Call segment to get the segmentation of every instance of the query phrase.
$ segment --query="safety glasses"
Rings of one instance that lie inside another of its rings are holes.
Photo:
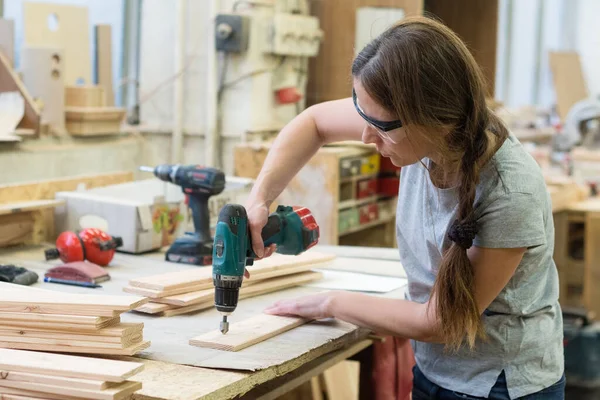
[[[398,140],[393,138],[389,133],[389,132],[404,126],[400,120],[388,121],[380,121],[372,118],[366,115],[363,111],[358,104],[357,98],[354,88],[352,91],[354,105],[356,110],[361,117],[371,126],[372,126],[383,139],[395,144],[397,144]]]

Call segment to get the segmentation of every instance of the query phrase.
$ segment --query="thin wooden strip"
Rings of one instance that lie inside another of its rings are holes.
[[[127,346],[123,346],[123,339],[116,342],[103,340],[104,341],[81,340],[65,339],[59,335],[53,338],[51,337],[45,337],[41,338],[33,336],[18,336],[10,335],[6,336],[0,333],[0,342],[12,343],[18,346],[22,344],[29,345],[42,345],[50,347],[55,346],[67,346],[75,348],[92,348],[122,350],[142,342],[142,335],[135,335],[139,340],[136,342],[131,343]]]
[[[67,396],[63,395],[62,396],[45,393],[38,392],[38,391],[19,389],[4,387],[0,386],[0,392],[3,396],[2,400],[6,399],[17,400],[80,400],[81,398],[71,396]]]
[[[0,311],[9,312],[15,312],[22,313],[26,312],[34,314],[48,314],[75,315],[82,316],[91,315],[107,317],[112,317],[110,318],[118,317],[123,311],[117,311],[109,309],[102,309],[78,306],[80,307],[72,307],[66,308],[65,305],[57,305],[49,304],[43,305],[20,302],[16,303],[8,302],[0,302]]]
[[[306,272],[283,278],[274,278],[265,281],[261,284],[256,284],[246,288],[243,287],[240,291],[239,299],[249,298],[277,291],[291,287],[321,279],[322,274],[317,272]],[[181,307],[169,305],[170,308],[163,311],[161,315],[167,317],[179,315],[209,309],[215,305],[212,299],[202,303]]]
[[[79,294],[51,291],[31,290],[27,287],[15,289],[14,286],[22,286],[0,282],[0,303],[13,304],[27,304],[43,306],[52,305],[59,305],[66,309],[71,308],[91,307],[105,310],[106,309],[123,311],[127,311],[147,302],[147,299],[137,296],[102,295],[86,294]],[[63,314],[72,315],[66,312]],[[88,314],[94,316],[97,314]]]
[[[169,305],[151,302],[149,302],[139,307],[134,310],[135,311],[148,314],[154,314],[154,315],[162,313],[164,311],[174,307]]]
[[[212,331],[194,338],[190,339],[189,344],[193,346],[217,349],[228,351],[238,351],[268,339],[299,326],[310,321],[302,318],[276,316],[265,314],[260,314],[245,320],[231,324],[228,334],[223,335],[219,330]]]
[[[258,274],[258,276],[252,276],[248,279],[244,279],[244,286],[249,286],[257,284],[269,279],[297,274],[303,272],[310,271],[314,269],[318,269],[325,268],[331,264],[329,261],[324,263],[306,264],[294,268],[290,268],[283,270],[277,270],[265,273]]]
[[[82,324],[62,323],[54,323],[27,321],[5,321],[6,326],[15,326],[23,328],[28,328],[48,330],[68,332],[87,332],[94,333],[104,328],[116,325],[120,323],[120,318],[118,317],[108,319],[99,326],[95,326]],[[47,315],[45,314],[37,314],[33,313],[30,315]]]
[[[212,270],[209,268],[195,268],[176,272],[156,275],[130,280],[129,285],[133,287],[138,287],[160,291],[164,291],[177,288],[191,287],[205,283],[212,283]],[[311,250],[296,256],[290,256],[275,254],[267,259],[257,260],[253,266],[249,266],[248,269],[252,276],[257,278],[262,274],[267,274],[279,270],[284,270],[298,267],[302,265],[309,265],[328,262],[334,259],[336,255],[316,252]],[[189,291],[198,289],[190,289]]]
[[[162,291],[137,287],[129,286],[124,287],[123,290],[125,292],[142,296],[145,296],[149,298],[159,298],[176,295],[193,291],[205,290],[213,287],[212,277],[211,281],[191,286],[172,289]]]
[[[0,347],[8,349],[13,349],[28,350],[69,353],[96,354],[119,355],[125,355],[132,356],[141,351],[149,347],[151,343],[150,341],[145,341],[123,348],[119,349],[96,347],[85,347],[62,345],[54,345],[42,344],[26,343],[6,342],[0,341]]]
[[[53,399],[37,397],[25,396],[10,394],[5,394],[0,391],[0,393],[2,393],[2,400],[51,400]]]
[[[98,380],[113,382],[121,382],[143,370],[145,364],[132,362],[56,354],[7,349],[0,349],[0,369],[13,371],[65,377]]]
[[[112,318],[93,316],[83,316],[61,315],[30,314],[26,313],[16,313],[0,312],[0,321],[24,321],[47,322],[72,323],[97,326],[110,320]]]
[[[11,381],[26,382],[37,384],[37,383],[53,385],[75,387],[75,388],[99,390],[108,388],[110,384],[105,381],[80,379],[76,378],[70,378],[37,374],[9,371],[0,371],[0,379]]]
[[[185,314],[193,312],[206,310],[214,307],[214,301],[208,301],[203,303],[195,304],[188,306],[182,307],[170,306],[174,308],[166,309],[162,314],[162,316],[168,317]]]
[[[88,332],[69,334],[58,329],[44,328],[28,328],[24,327],[20,324],[10,325],[4,325],[0,326],[0,332],[16,332],[22,335],[31,335],[39,337],[48,336],[53,336],[59,334],[72,337],[77,340],[77,336],[88,337],[92,336],[103,337],[113,337],[117,338],[142,332],[144,325],[143,323],[120,323],[110,327],[104,328],[88,333]]]
[[[302,275],[302,273],[307,271],[306,266],[304,266],[299,271],[294,274],[284,276],[280,276],[268,279],[261,279],[253,281],[251,286],[247,284],[252,280],[245,280],[243,285],[240,290],[240,294],[246,293],[250,295],[258,292],[265,288],[278,284],[277,288],[286,288],[288,282],[292,282],[296,279],[300,279],[300,277],[314,277],[308,281],[316,280],[318,275],[312,274],[309,271],[307,275]],[[174,296],[170,296],[153,300],[154,302],[173,305],[181,307],[206,302],[212,300],[214,297],[214,287],[208,290],[192,292]],[[307,283],[304,278],[300,283]]]
[[[123,399],[142,388],[141,382],[130,381],[126,381],[113,387],[101,390],[86,389],[70,387],[66,387],[44,384],[36,384],[34,389],[44,393],[71,396],[82,397],[87,399],[102,400],[118,400]],[[28,390],[32,389],[31,384],[24,382],[20,382],[4,381],[0,380],[0,386],[5,387]]]

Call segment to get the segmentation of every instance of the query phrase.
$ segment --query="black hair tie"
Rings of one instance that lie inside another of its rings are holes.
[[[450,228],[448,232],[448,238],[453,242],[465,249],[469,249],[473,245],[473,241],[477,232],[477,227],[475,221],[466,222],[461,224],[458,220],[455,220]]]

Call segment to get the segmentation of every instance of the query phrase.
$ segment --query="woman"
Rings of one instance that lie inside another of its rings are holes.
[[[562,314],[558,302],[558,276],[553,260],[554,232],[550,199],[538,166],[486,105],[483,75],[466,47],[450,29],[427,18],[410,18],[398,23],[364,48],[352,65],[353,87],[352,98],[328,102],[308,108],[281,131],[268,156],[247,204],[254,249],[258,255],[269,256],[275,249],[263,249],[259,234],[267,219],[269,205],[322,144],[346,140],[359,140],[376,145],[378,151],[402,168],[397,213],[397,235],[401,262],[408,276],[407,300],[389,299],[348,292],[331,292],[278,302],[265,311],[276,315],[295,315],[311,318],[337,318],[386,334],[412,339],[415,356],[413,399],[458,399],[481,398],[504,399],[562,399],[564,395]]]

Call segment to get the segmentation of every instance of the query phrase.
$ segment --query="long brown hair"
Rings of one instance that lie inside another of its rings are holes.
[[[488,155],[489,138],[486,130],[496,135],[496,143],[502,143],[508,135],[508,131],[496,115],[487,107],[485,98],[486,86],[481,70],[466,46],[456,34],[443,24],[426,17],[411,17],[401,21],[383,33],[364,48],[355,59],[352,68],[353,77],[360,80],[366,91],[377,103],[402,120],[409,139],[414,132],[445,131],[443,135],[430,134],[427,138],[443,155],[445,163],[454,166],[454,174],[459,186],[459,209],[456,223],[461,226],[470,226],[475,223],[473,208],[480,170],[484,157]],[[466,338],[468,345],[472,348],[477,337],[485,337],[479,311],[475,298],[474,271],[467,255],[467,249],[472,243],[472,239],[470,244],[466,245],[453,242],[443,255],[431,296],[436,298],[435,304],[440,324],[438,328],[449,348],[458,349]]]

